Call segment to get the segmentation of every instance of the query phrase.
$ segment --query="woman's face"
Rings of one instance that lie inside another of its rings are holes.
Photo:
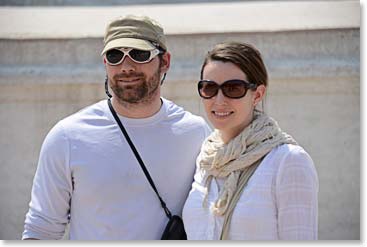
[[[265,87],[261,85],[254,91],[249,89],[244,97],[238,99],[234,99],[224,96],[221,90],[219,90],[217,95],[209,99],[202,99],[203,103],[208,119],[216,129],[218,129],[224,142],[226,143],[236,136],[246,127],[250,124],[253,118],[253,112],[257,103],[260,102],[265,92]],[[211,80],[221,85],[226,81],[236,79],[248,81],[246,74],[238,67],[231,62],[213,61],[209,61],[203,71],[203,80]]]

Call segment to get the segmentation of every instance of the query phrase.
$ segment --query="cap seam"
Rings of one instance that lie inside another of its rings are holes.
[[[145,36],[132,35],[128,35],[126,36],[122,36],[114,38],[112,38],[104,43],[106,44],[111,41],[114,40],[124,38],[133,38],[145,40],[151,42],[155,42],[159,44],[161,43],[155,40],[149,39],[149,38]]]

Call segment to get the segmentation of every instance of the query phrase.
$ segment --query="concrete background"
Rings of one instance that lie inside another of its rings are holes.
[[[196,85],[203,56],[216,43],[231,40],[247,42],[255,45],[262,52],[270,77],[268,94],[264,110],[279,121],[283,129],[295,137],[300,144],[309,152],[315,163],[320,182],[319,205],[319,239],[330,240],[360,240],[360,6],[358,1],[336,1],[268,2],[254,1],[249,2],[183,4],[139,5],[116,7],[0,7],[0,226],[0,239],[20,239],[23,228],[24,217],[27,212],[33,178],[42,141],[50,129],[57,121],[74,112],[105,97],[103,87],[105,71],[99,54],[103,45],[102,36],[107,21],[112,17],[129,13],[149,14],[164,26],[168,35],[168,47],[172,54],[172,65],[163,87],[163,96],[183,106],[187,110],[205,117],[204,111],[196,91]]]

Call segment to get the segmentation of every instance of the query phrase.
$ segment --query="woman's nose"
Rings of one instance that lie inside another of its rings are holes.
[[[219,105],[224,104],[225,104],[227,99],[224,95],[221,89],[219,89],[217,95],[215,97],[215,103]]]

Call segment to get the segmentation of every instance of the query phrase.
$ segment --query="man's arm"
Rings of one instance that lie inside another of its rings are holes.
[[[69,142],[60,123],[51,130],[45,139],[41,149],[39,161],[36,173],[33,182],[31,201],[29,205],[29,210],[26,216],[24,230],[22,239],[60,239],[63,237],[68,220],[70,207],[69,203],[71,198],[72,189],[71,174],[69,163]]]

